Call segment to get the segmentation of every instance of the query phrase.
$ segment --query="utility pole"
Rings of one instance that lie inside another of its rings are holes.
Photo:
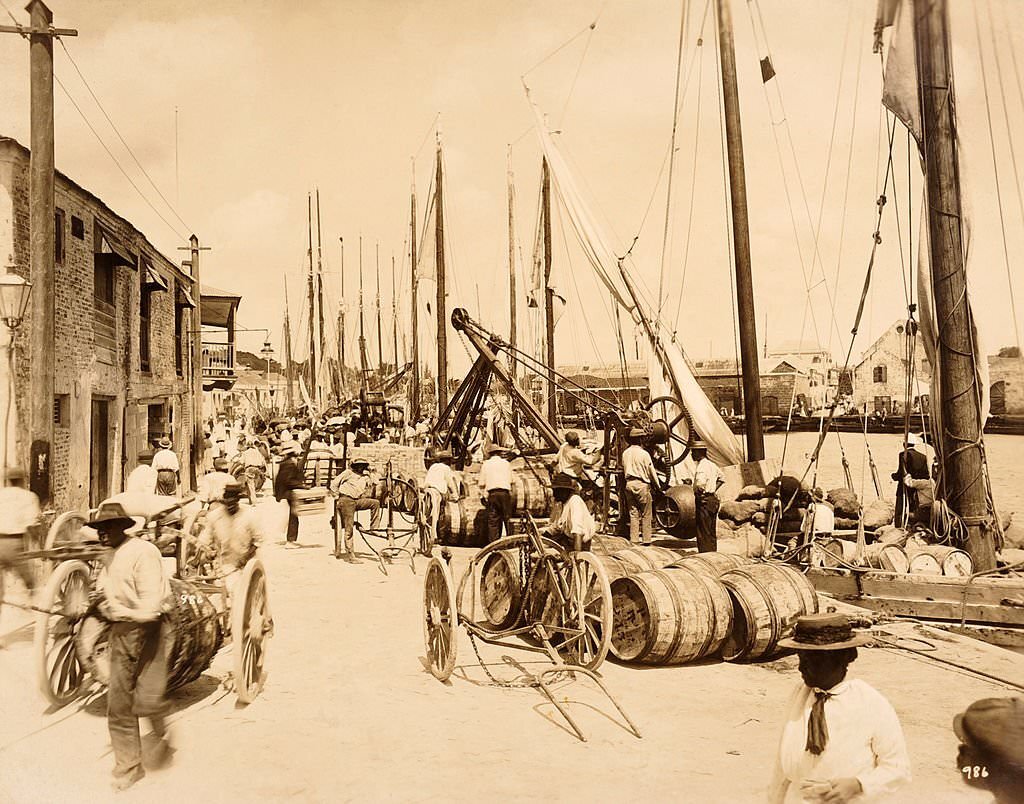
[[[516,378],[517,370],[517,361],[514,355],[517,345],[517,318],[516,295],[515,250],[514,199],[514,187],[512,167],[512,152],[509,144],[507,154],[508,233],[509,289],[510,315],[510,337],[509,342],[511,347],[510,360],[510,375],[514,384]]]
[[[30,45],[30,160],[29,177],[30,235],[29,278],[32,284],[30,328],[30,401],[29,416],[30,450],[29,485],[44,507],[50,504],[52,495],[51,480],[52,473],[53,415],[55,380],[55,302],[54,225],[55,215],[54,180],[53,38],[60,36],[78,36],[75,29],[54,29],[52,11],[40,0],[33,0],[25,7],[30,16],[30,26],[0,26],[0,32],[16,33],[28,38]]]
[[[410,416],[414,425],[420,421],[420,376],[419,353],[418,308],[418,285],[417,224],[415,182],[415,172],[413,168],[413,177],[411,191],[410,244],[411,282],[412,345],[411,355],[412,371],[410,397]]]
[[[554,332],[553,289],[550,284],[552,238],[551,223],[550,173],[546,157],[542,162],[542,211],[544,254],[544,309],[546,360],[548,369],[547,384],[547,412],[548,420],[552,427],[557,429],[557,408],[555,370],[555,351]]]
[[[441,134],[438,128],[437,137],[436,160],[435,197],[435,246],[437,285],[436,296],[438,372],[437,377],[437,417],[445,410],[448,400],[447,351],[447,332],[446,309],[443,201],[443,180]]]
[[[965,270],[956,129],[954,124],[953,81],[947,6],[945,0],[917,4],[915,17],[924,136],[923,149],[925,165],[932,289],[939,331],[937,356],[942,422],[940,453],[942,462],[941,493],[967,526],[967,551],[971,556],[975,573],[996,568],[991,514],[986,491],[983,437],[975,361],[987,359],[977,354],[968,299]]]
[[[195,305],[192,311],[192,350],[193,404],[192,416],[193,420],[192,455],[190,474],[191,488],[198,489],[199,471],[204,459],[205,439],[202,424],[203,407],[202,402],[202,344],[201,340],[202,314],[201,308],[202,304],[200,262],[200,251],[209,251],[210,247],[200,247],[198,237],[194,234],[189,237],[189,246],[178,249],[191,251],[188,263],[193,281],[193,293]]]
[[[379,240],[376,243],[375,269],[376,281],[376,295],[375,299],[378,351],[378,374],[381,385],[383,385],[384,377],[384,367],[382,337],[381,306],[380,299],[380,281],[379,258]]]
[[[308,194],[308,230],[309,234],[308,259],[308,291],[309,319],[309,352],[308,359],[309,365],[308,372],[310,380],[309,390],[312,396],[316,396],[316,324],[315,283],[313,261],[312,216],[312,195]]]
[[[744,161],[733,34],[729,0],[717,0],[719,44],[730,183],[740,350],[743,367],[743,398],[748,462],[764,459],[764,443],[761,413],[761,403],[755,311],[753,295]]]

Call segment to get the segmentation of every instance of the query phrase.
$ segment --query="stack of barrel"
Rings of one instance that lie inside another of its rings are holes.
[[[798,570],[784,563],[754,561],[746,557],[722,553],[690,553],[682,555],[662,548],[629,548],[611,553],[601,559],[612,578],[613,626],[610,650],[621,661],[655,665],[676,665],[720,655],[728,662],[770,657],[778,652],[778,641],[791,634],[797,617],[817,611],[817,598],[812,586]],[[641,567],[644,562],[661,566]]]
[[[457,501],[446,501],[438,525],[438,542],[454,546],[479,547],[488,543],[486,510],[481,501],[481,494],[478,487],[478,473],[467,470],[464,476],[462,497]],[[536,473],[518,461],[513,464],[513,473],[511,495],[516,517],[526,512],[535,517],[547,517],[552,503],[550,487],[540,479],[546,477],[546,472]]]

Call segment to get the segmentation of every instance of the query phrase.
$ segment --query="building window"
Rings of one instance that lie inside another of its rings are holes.
[[[144,372],[150,371],[150,330],[152,297],[151,286],[147,285],[145,272],[140,271],[140,279],[139,340],[140,370]]]
[[[55,263],[59,264],[63,264],[65,255],[64,232],[64,228],[65,212],[58,208],[55,210],[54,255]]]
[[[873,383],[887,383],[887,366],[881,365],[873,367]]]
[[[174,333],[175,355],[175,366],[176,376],[183,377],[184,363],[184,307],[175,302],[174,311]]]
[[[83,220],[76,216],[72,215],[71,220],[71,232],[72,236],[78,239],[84,239],[84,233],[85,229]]]
[[[57,427],[69,427],[69,416],[68,412],[69,404],[69,395],[65,394],[59,394],[54,397],[53,416],[53,424]]]
[[[116,347],[115,264],[103,255],[97,254],[94,258],[94,312],[93,321],[95,346],[99,359],[113,365]]]

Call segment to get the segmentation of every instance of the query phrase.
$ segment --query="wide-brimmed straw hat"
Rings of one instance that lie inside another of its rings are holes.
[[[357,467],[362,466],[368,468],[370,467],[370,462],[365,459],[356,459],[351,461],[350,465],[352,469],[356,469]]]
[[[837,613],[820,613],[798,617],[793,637],[778,640],[779,647],[800,650],[837,650],[865,645],[871,640],[868,634],[855,633],[849,620],[845,615]]]
[[[506,454],[510,451],[505,447],[499,444],[491,444],[487,450],[487,455]]]
[[[158,445],[163,449],[167,449],[171,448],[172,444],[171,440],[165,436],[158,441]]]
[[[453,453],[449,450],[440,450],[432,455],[431,459],[435,462],[449,462],[453,460]]]
[[[89,527],[96,530],[119,529],[126,529],[141,523],[138,517],[129,516],[120,502],[105,502],[100,504],[93,519],[85,523]]]
[[[706,451],[707,449],[707,444],[701,439],[697,438],[692,442],[691,447],[691,451],[703,450]]]
[[[647,433],[644,429],[640,428],[632,428],[629,432],[628,437],[635,439],[640,439],[646,437]]]
[[[567,489],[575,491],[578,487],[576,482],[568,475],[564,473],[559,473],[552,478],[551,489]]]

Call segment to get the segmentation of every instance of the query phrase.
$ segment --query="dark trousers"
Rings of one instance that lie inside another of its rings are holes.
[[[354,498],[344,495],[340,495],[337,499],[337,508],[334,528],[342,527],[344,532],[344,542],[347,551],[350,555],[354,554],[354,535],[355,513],[360,510],[369,510],[373,511],[371,527],[376,528],[379,523],[381,510],[379,500],[367,497],[359,498]]]
[[[164,720],[167,673],[167,642],[170,637],[170,629],[158,621],[149,623],[114,622],[109,635],[110,656],[110,678],[107,691],[108,707],[108,728],[115,757],[114,777],[121,777],[137,771],[141,765],[142,758],[139,716],[148,717],[156,734],[162,738],[166,731]]]
[[[289,508],[288,522],[287,526],[286,539],[287,542],[296,542],[299,528],[299,520],[295,513]]]
[[[505,535],[512,535],[510,520],[514,513],[512,499],[510,491],[505,489],[493,489],[488,492],[487,508],[488,512],[488,540],[493,542]]]
[[[721,504],[716,494],[695,490],[695,510],[697,530],[697,544],[699,552],[715,552],[717,548],[717,515]]]

